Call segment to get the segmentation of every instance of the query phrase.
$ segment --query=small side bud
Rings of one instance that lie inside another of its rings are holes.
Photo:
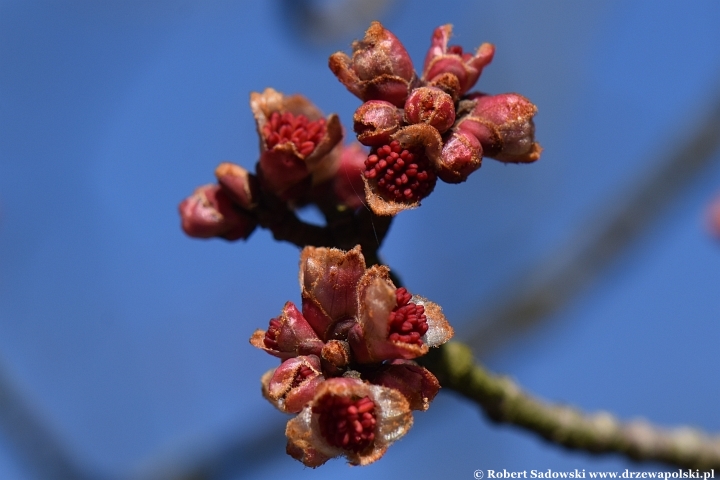
[[[380,146],[390,142],[391,135],[395,133],[402,125],[402,115],[398,108],[388,102],[380,100],[371,100],[364,103],[357,109],[353,117],[353,128],[357,136],[358,141],[364,145],[371,146]]]
[[[436,168],[439,178],[448,183],[460,183],[465,181],[471,173],[480,168],[482,160],[483,150],[482,146],[475,136],[463,130],[453,132],[451,137],[444,144],[439,159],[436,163]]]
[[[301,355],[314,355],[319,356],[322,350],[323,343],[302,314],[292,302],[287,302],[279,316],[270,320],[267,331],[256,330],[250,339],[252,345],[263,350],[272,355],[284,360]]]
[[[314,398],[317,388],[324,379],[321,373],[320,360],[317,356],[310,355],[293,358],[286,360],[275,370],[267,373],[261,380],[264,396],[280,410],[287,413],[298,413]]]
[[[223,162],[216,168],[215,173],[219,184],[227,195],[238,205],[246,210],[252,210],[257,204],[255,189],[255,177],[242,167],[238,165],[228,162]]]
[[[484,155],[506,163],[530,163],[539,159],[542,150],[539,144],[534,141],[535,128],[533,118],[538,108],[526,98],[520,95],[511,93],[496,95],[486,95],[480,94],[469,96],[476,103],[471,113],[459,122],[458,129],[472,133],[482,144]]]
[[[193,194],[180,203],[179,210],[181,217],[183,231],[189,236],[197,238],[206,238],[219,237],[230,241],[248,238],[255,228],[257,224],[254,218],[249,214],[234,206],[230,199],[220,186],[211,184],[197,188]]]
[[[413,90],[405,103],[404,114],[407,123],[412,124],[425,123],[435,128],[441,134],[448,130],[453,124],[455,120],[455,107],[452,97],[440,89],[433,87],[421,87]]]
[[[365,198],[364,191],[363,173],[365,168],[365,161],[368,155],[366,151],[358,143],[354,143],[343,147],[340,158],[340,166],[333,181],[333,189],[336,196],[340,202],[351,209],[355,210],[363,206]]]

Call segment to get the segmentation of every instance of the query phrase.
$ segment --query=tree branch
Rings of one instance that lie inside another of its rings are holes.
[[[458,342],[451,342],[427,354],[422,363],[436,375],[443,387],[457,392],[481,406],[487,416],[494,422],[511,424],[533,432],[551,442],[575,450],[581,450],[597,454],[606,453],[618,453],[637,461],[656,461],[679,467],[706,470],[712,468],[720,469],[720,437],[711,437],[697,430],[685,427],[668,430],[660,429],[643,420],[622,423],[607,412],[585,414],[572,407],[548,404],[526,393],[510,378],[493,375],[474,362],[470,348]]]

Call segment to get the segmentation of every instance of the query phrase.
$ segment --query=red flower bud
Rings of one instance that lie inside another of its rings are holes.
[[[493,44],[485,43],[480,46],[474,55],[464,52],[460,46],[448,46],[448,42],[452,32],[452,25],[445,25],[436,28],[433,34],[430,47],[426,55],[423,74],[423,80],[432,84],[436,82],[442,85],[448,85],[452,83],[447,78],[443,79],[443,75],[452,74],[458,79],[459,89],[457,96],[451,95],[455,98],[459,97],[472,88],[479,78],[484,67],[492,61],[495,50]]]
[[[335,194],[341,203],[354,210],[360,208],[364,203],[365,196],[364,191],[363,173],[365,168],[365,161],[368,155],[359,144],[355,143],[343,147],[340,159],[340,166],[333,181],[333,189]]]
[[[449,340],[453,334],[453,330],[445,318],[439,306],[419,296],[411,296],[405,288],[396,289],[390,280],[387,267],[381,266],[374,266],[366,271],[358,286],[358,322],[349,332],[348,339],[356,361],[363,363],[374,363],[390,359],[413,359],[425,354],[430,346],[438,346]]]
[[[312,355],[320,356],[324,344],[319,338],[309,323],[292,302],[287,302],[279,316],[270,320],[268,330],[256,330],[250,339],[252,345],[265,351],[274,356],[284,359],[295,357],[299,355]]]
[[[479,140],[482,145],[484,155],[507,163],[528,163],[536,161],[540,156],[542,150],[539,144],[534,141],[535,126],[532,118],[538,109],[526,98],[520,95],[512,93],[492,95],[477,94],[469,97],[476,103],[471,113],[458,122],[458,129],[471,133]]]
[[[327,340],[330,332],[335,323],[344,319],[355,317],[357,313],[357,298],[356,294],[357,284],[365,271],[365,260],[358,246],[347,252],[332,248],[325,248],[305,247],[301,253],[300,268],[300,284],[302,289],[303,307],[303,312],[309,323],[321,339]]]
[[[332,177],[338,168],[339,152],[336,148],[342,139],[342,128],[336,114],[324,118],[319,110],[302,95],[285,96],[269,87],[261,94],[255,92],[251,94],[251,106],[261,140],[261,153],[258,171],[263,188],[285,200],[298,194],[292,188],[309,178],[307,187],[320,183]]]
[[[288,413],[298,413],[314,398],[317,388],[325,379],[321,374],[320,359],[316,356],[310,355],[287,359],[276,369],[266,373],[261,380],[263,393],[266,398],[281,411]]]
[[[381,458],[390,444],[404,435],[412,425],[413,421],[408,402],[401,393],[390,388],[367,384],[355,378],[332,378],[321,383],[312,402],[303,409],[298,416],[288,422],[286,432],[288,440],[287,451],[294,458],[311,467],[316,467],[337,456],[345,456],[351,465],[367,465]]]
[[[351,362],[351,356],[349,344],[345,341],[341,340],[329,340],[323,347],[321,354],[324,370],[328,371],[333,376],[340,376]]]
[[[362,41],[355,41],[352,45],[353,53],[352,60],[346,53],[338,52],[330,56],[329,61],[330,69],[347,88],[352,93],[362,100],[385,100],[397,106],[402,107],[416,78],[411,59],[401,42],[378,22],[372,22]]]
[[[371,100],[362,104],[356,111],[353,118],[354,122],[354,130],[360,143],[369,146],[380,146],[389,143],[392,135],[401,127],[403,118],[400,110],[392,104],[388,102],[380,100]]]
[[[408,401],[411,409],[424,411],[428,409],[430,404],[440,389],[440,385],[437,379],[430,371],[414,362],[407,360],[395,360],[382,365],[379,369],[367,375],[367,379],[372,383],[394,389],[402,393]]]
[[[252,210],[257,204],[255,189],[255,177],[242,167],[238,165],[228,162],[223,162],[216,168],[215,173],[219,184],[227,195],[232,199],[234,203],[246,210]]]
[[[182,228],[187,235],[197,238],[221,237],[227,240],[247,239],[255,228],[257,224],[254,218],[248,213],[234,206],[225,192],[217,185],[206,185],[197,188],[193,194],[180,203],[179,207],[182,223]]]
[[[427,124],[437,129],[439,133],[443,133],[449,129],[453,124],[455,120],[455,106],[452,97],[440,89],[433,87],[421,87],[413,90],[406,102],[404,112],[405,119],[409,124],[423,123]]]
[[[438,176],[444,181],[450,183],[459,183],[464,182],[471,173],[480,168],[482,160],[483,149],[480,143],[474,135],[462,130],[459,130],[452,133],[451,137],[447,139],[444,145],[439,158],[435,165]]]

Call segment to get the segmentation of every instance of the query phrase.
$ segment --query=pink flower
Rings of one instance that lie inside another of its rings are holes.
[[[286,434],[288,439],[287,452],[294,458],[313,468],[321,465],[331,458],[345,456],[351,465],[367,465],[381,458],[390,444],[404,435],[412,425],[413,421],[408,401],[399,391],[381,386],[367,384],[355,378],[331,378],[319,385],[314,398],[297,416],[287,423]]]
[[[267,191],[286,200],[301,196],[312,186],[324,182],[333,176],[338,168],[339,156],[339,147],[342,137],[342,129],[338,116],[333,114],[324,119],[319,110],[303,96],[299,95],[286,96],[268,87],[263,93],[252,93],[250,102],[261,141],[261,153],[258,170],[261,185]]]
[[[357,322],[348,333],[348,338],[355,360],[360,363],[374,363],[392,359],[411,359],[419,357],[427,353],[430,347],[436,347],[448,341],[454,333],[438,305],[422,297],[410,295],[405,288],[396,289],[389,278],[389,270],[382,265],[369,268],[358,284],[358,297],[359,309]]]
[[[340,166],[333,181],[333,191],[340,203],[353,210],[363,207],[365,198],[364,189],[363,174],[367,157],[367,153],[357,142],[343,147],[340,159]]]
[[[539,159],[542,149],[534,139],[535,129],[533,118],[537,111],[537,107],[526,98],[520,95],[512,93],[496,95],[474,94],[469,96],[468,104],[473,106],[471,112],[460,120],[457,125],[457,131],[473,134],[482,145],[484,155],[506,163],[530,163]]]
[[[448,24],[437,28],[433,33],[431,45],[426,55],[423,73],[423,80],[434,86],[448,90],[448,85],[453,90],[457,89],[452,96],[456,99],[468,92],[475,84],[481,75],[483,68],[492,61],[495,51],[494,45],[487,43],[483,43],[474,54],[467,53],[459,46],[448,46],[448,42],[452,32],[452,26]],[[453,76],[457,79],[457,83],[449,79],[448,76]]]
[[[270,320],[267,331],[256,330],[250,340],[252,345],[265,351],[274,356],[285,359],[307,354],[321,355],[323,343],[302,314],[292,302],[287,302],[279,316]]]
[[[283,362],[277,369],[267,372],[261,379],[263,395],[280,410],[287,413],[298,413],[314,398],[317,388],[324,380],[321,372],[320,359],[314,355],[291,358]]]
[[[223,189],[217,185],[206,185],[197,188],[193,194],[180,203],[179,208],[182,224],[182,228],[187,235],[197,238],[221,237],[227,240],[247,239],[255,228],[257,224],[255,220],[250,214],[235,206]]]
[[[343,52],[338,52],[330,56],[329,63],[330,69],[347,88],[352,93],[363,101],[374,100],[383,100],[399,107],[403,106],[411,88],[416,80],[416,76],[410,57],[401,42],[378,22],[372,22],[363,40],[352,43],[353,54],[351,58]]]

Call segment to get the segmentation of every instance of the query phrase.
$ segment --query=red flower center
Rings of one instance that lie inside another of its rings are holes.
[[[436,173],[429,168],[429,160],[423,155],[413,153],[406,149],[402,149],[398,141],[393,141],[389,145],[385,145],[377,149],[374,154],[369,155],[365,163],[365,177],[369,179],[375,179],[380,192],[391,200],[402,202],[415,202],[429,195],[434,188],[437,178]]]
[[[389,332],[388,339],[392,341],[422,345],[421,337],[427,332],[428,328],[427,320],[424,310],[424,306],[410,302],[411,294],[403,287],[396,289],[397,305],[390,314],[389,319]]]
[[[265,334],[263,341],[266,348],[273,350],[277,350],[278,348],[277,337],[280,331],[281,323],[279,319],[275,318],[270,320],[268,329]]]
[[[267,148],[271,149],[277,145],[289,142],[293,143],[301,155],[306,156],[313,152],[317,144],[321,141],[325,134],[326,120],[322,118],[311,122],[303,115],[299,114],[296,116],[289,112],[281,114],[278,112],[273,112],[268,120],[263,127],[263,136],[265,140]]]
[[[355,397],[345,397],[328,394],[320,398],[312,408],[312,412],[319,415],[319,421],[320,433],[330,445],[355,452],[363,451],[373,444],[375,433],[376,418],[374,402],[367,396],[361,398]]]
[[[295,375],[291,384],[291,389],[298,387],[303,381],[314,374],[314,370],[306,365],[301,365],[297,371]]]

